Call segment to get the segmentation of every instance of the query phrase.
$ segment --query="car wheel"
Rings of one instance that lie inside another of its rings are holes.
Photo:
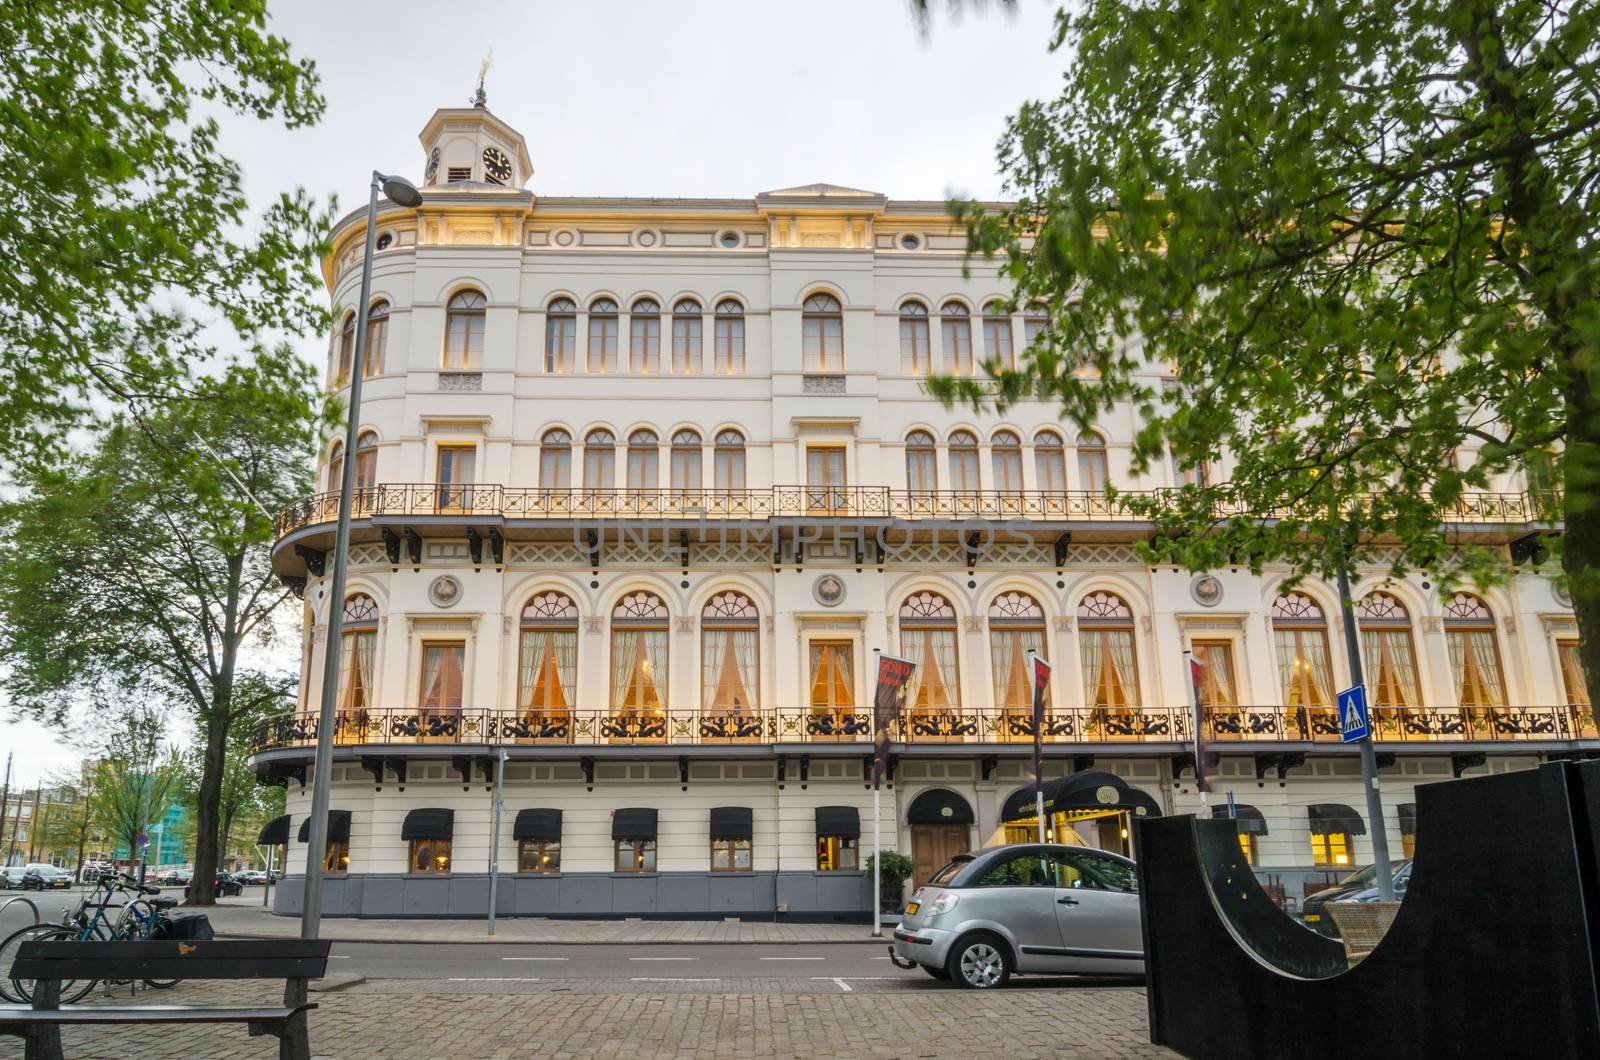
[[[947,968],[922,965],[920,967],[930,976],[936,979],[947,981],[951,978],[950,972]]]
[[[989,934],[976,934],[960,939],[950,952],[947,971],[950,977],[959,987],[975,989],[989,989],[1004,986],[1008,980],[1011,972],[1009,955],[1003,942],[996,936]]]

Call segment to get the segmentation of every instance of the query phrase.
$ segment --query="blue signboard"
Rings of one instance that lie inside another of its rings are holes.
[[[1370,736],[1369,716],[1365,693],[1364,685],[1359,684],[1349,689],[1339,692],[1337,696],[1337,707],[1343,741],[1348,743],[1362,740]]]

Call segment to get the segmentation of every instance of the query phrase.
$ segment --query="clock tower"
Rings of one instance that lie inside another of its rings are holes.
[[[426,186],[440,187],[452,184],[478,188],[491,187],[523,188],[532,173],[531,160],[521,134],[491,113],[483,102],[470,107],[443,108],[435,112],[420,134],[425,159],[423,181]]]

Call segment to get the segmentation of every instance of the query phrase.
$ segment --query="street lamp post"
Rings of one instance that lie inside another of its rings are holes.
[[[319,934],[323,892],[332,741],[335,726],[342,611],[356,462],[353,448],[360,426],[360,401],[368,330],[373,258],[376,251],[376,213],[380,191],[398,205],[414,209],[422,204],[421,194],[408,180],[374,171],[371,179],[365,248],[349,389],[349,410],[346,444],[350,451],[342,466],[332,573],[327,586],[328,610],[316,750],[313,767],[312,805],[304,886],[301,937],[314,940]]]

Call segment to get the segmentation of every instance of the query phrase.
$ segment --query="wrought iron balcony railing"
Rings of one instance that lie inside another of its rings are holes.
[[[1087,491],[906,491],[866,486],[777,486],[766,489],[549,489],[482,484],[390,483],[357,489],[351,506],[355,517],[490,516],[515,520],[571,520],[660,519],[761,521],[788,518],[850,518],[906,520],[1081,521],[1145,518],[1136,508],[1153,501],[1162,506],[1177,505],[1177,490],[1118,491],[1115,496]],[[1442,514],[1447,523],[1528,524],[1548,517],[1560,503],[1526,493],[1468,493]],[[278,538],[305,526],[336,521],[339,494],[335,491],[315,494],[285,509],[275,521]],[[1284,518],[1293,512],[1219,509],[1216,517]]]
[[[800,708],[756,711],[684,711],[368,710],[339,712],[333,739],[337,746],[474,744],[599,746],[804,743],[872,745],[871,712]],[[1469,742],[1600,739],[1591,709],[1577,706],[1519,707],[1498,708],[1374,708],[1375,738],[1382,742],[1440,741]],[[1187,708],[1072,708],[1053,708],[1045,715],[1043,739],[1052,743],[1182,743],[1192,740],[1191,713]],[[1202,711],[1207,739],[1220,745],[1268,741],[1339,743],[1339,727],[1333,708],[1281,706],[1209,706]],[[972,708],[943,711],[908,711],[895,726],[892,739],[903,744],[1031,743],[1034,723],[1028,709]],[[263,721],[252,733],[252,752],[315,744],[319,718],[311,711]]]

